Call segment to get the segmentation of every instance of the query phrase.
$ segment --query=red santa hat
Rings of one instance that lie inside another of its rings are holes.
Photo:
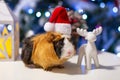
[[[59,32],[63,34],[68,35],[70,36],[71,34],[71,26],[67,13],[66,9],[63,7],[59,7],[55,8],[49,20],[49,22],[46,22],[44,26],[44,30],[48,32],[51,31]]]

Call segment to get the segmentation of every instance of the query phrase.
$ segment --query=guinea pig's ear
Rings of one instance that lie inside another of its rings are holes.
[[[62,34],[58,33],[55,32],[54,35],[55,36],[53,40],[53,41],[57,41],[61,39],[62,38]]]
[[[48,32],[47,37],[48,42],[51,42],[56,41],[60,39],[61,39],[61,34],[54,32]]]
[[[52,42],[55,37],[53,33],[52,32],[48,32],[46,38],[47,36],[47,41],[50,42]]]

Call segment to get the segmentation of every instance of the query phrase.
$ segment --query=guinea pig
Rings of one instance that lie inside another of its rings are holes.
[[[23,45],[22,50],[21,58],[25,64],[25,65],[29,67],[29,65],[32,65],[33,68],[33,64],[35,67],[40,67],[44,69],[45,70],[51,70],[56,67],[60,68],[63,66],[60,66],[75,54],[75,49],[72,43],[70,42],[69,37],[66,36],[56,32],[47,32],[42,34],[41,34],[28,38],[27,38],[23,41]]]

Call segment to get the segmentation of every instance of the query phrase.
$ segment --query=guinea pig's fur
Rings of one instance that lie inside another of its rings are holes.
[[[22,51],[21,57],[24,63],[27,64],[32,64],[31,58],[32,54],[33,46],[33,42],[31,40],[32,37],[28,37],[30,38],[26,38],[23,42]]]
[[[47,33],[37,35],[29,38],[25,39],[23,43],[22,53],[21,57],[26,66],[31,64],[35,64],[33,65],[41,67],[45,70],[47,70],[52,69],[52,68],[57,66],[58,67],[62,66],[60,65],[62,64],[67,60],[73,56],[75,54],[75,50],[73,45],[72,44],[68,39],[68,37],[62,35],[62,34],[55,32],[45,32]]]

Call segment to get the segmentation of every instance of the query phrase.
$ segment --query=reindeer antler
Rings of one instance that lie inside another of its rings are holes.
[[[94,28],[93,32],[95,35],[99,35],[102,31],[102,27],[100,27],[95,29]]]
[[[77,33],[82,36],[86,36],[87,35],[87,31],[88,30],[84,29],[77,28]]]

